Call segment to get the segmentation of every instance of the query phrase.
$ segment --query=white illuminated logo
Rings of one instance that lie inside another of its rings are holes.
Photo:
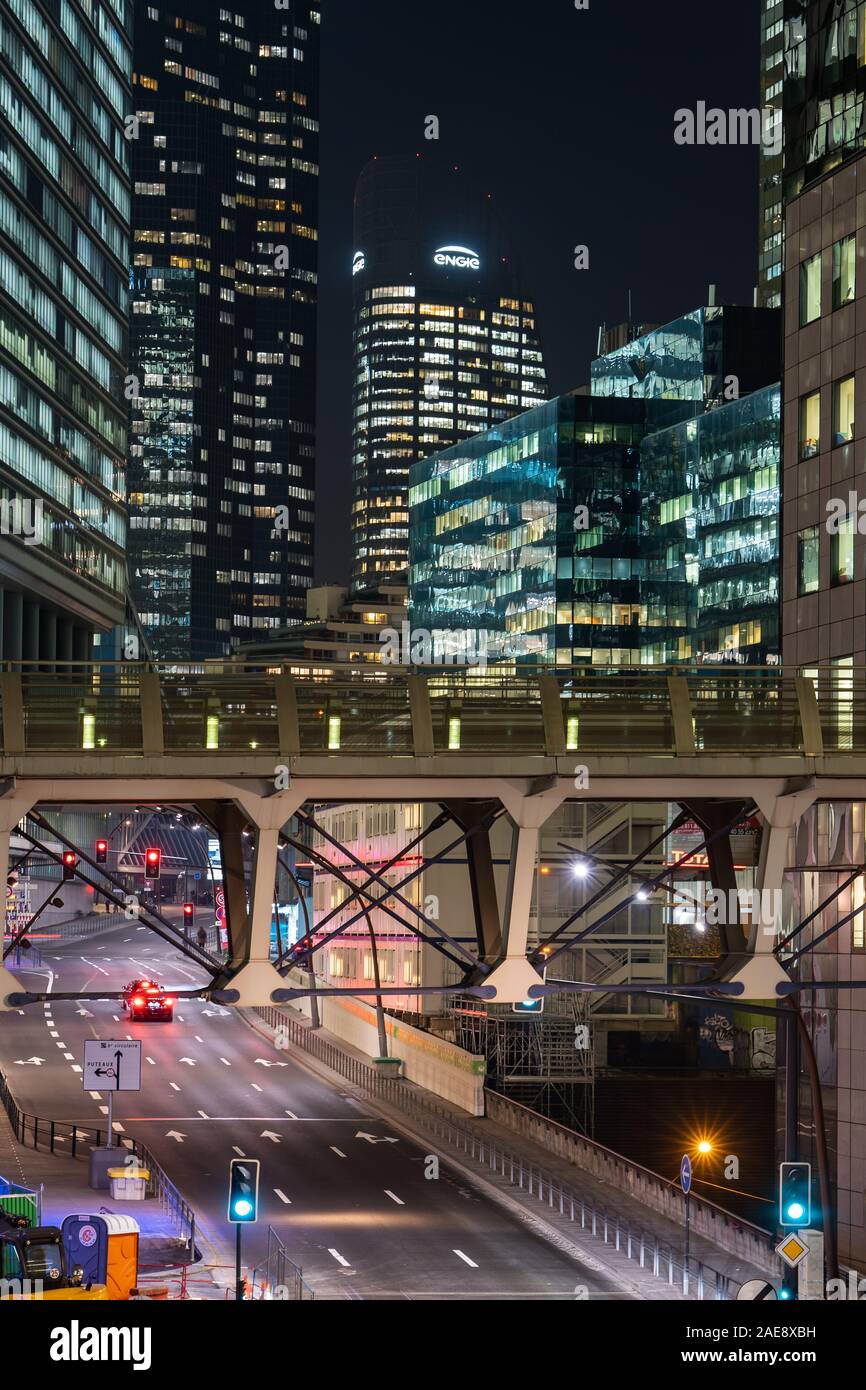
[[[366,258],[364,253],[359,251],[354,254],[352,271],[353,275],[356,275],[364,270],[366,266]]]
[[[476,252],[468,248],[460,246],[445,246],[437,250],[434,256],[435,265],[444,266],[449,266],[457,268],[467,268],[475,270],[480,269],[480,257]]]

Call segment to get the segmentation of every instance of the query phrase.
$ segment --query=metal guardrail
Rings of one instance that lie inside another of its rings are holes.
[[[505,669],[493,667],[482,670],[376,668],[339,670],[331,676],[279,661],[257,672],[235,661],[187,666],[133,663],[1,663],[0,668],[0,725],[3,755],[91,754],[95,757],[250,754],[286,757],[323,756],[563,756],[580,752],[667,755],[795,754],[817,758],[827,753],[866,752],[866,669],[721,666]]]
[[[263,1266],[257,1266],[252,1272],[253,1297],[270,1301],[315,1301],[315,1293],[303,1278],[303,1272],[289,1257],[285,1246],[273,1228],[268,1226],[268,1256]]]
[[[409,1092],[401,1081],[383,1075],[274,1006],[254,1009],[255,1014],[286,1039],[318,1059],[347,1080],[394,1105],[431,1134],[508,1183],[624,1255],[670,1287],[679,1289],[685,1296],[704,1301],[728,1301],[735,1297],[738,1285],[724,1274],[691,1256],[686,1266],[683,1255],[668,1243],[641,1229],[616,1209],[587,1197],[542,1166],[528,1162],[495,1140],[487,1140],[436,1105]]]
[[[103,1147],[109,1137],[107,1129],[74,1122],[47,1120],[22,1110],[15,1099],[4,1075],[0,1071],[0,1101],[7,1115],[16,1139],[22,1146],[74,1158],[88,1156],[91,1148]],[[191,1261],[195,1259],[196,1218],[194,1212],[148,1149],[139,1140],[131,1139],[121,1147],[124,1154],[131,1152],[150,1173],[146,1191],[148,1198],[155,1199],[171,1219],[177,1232],[186,1245]]]

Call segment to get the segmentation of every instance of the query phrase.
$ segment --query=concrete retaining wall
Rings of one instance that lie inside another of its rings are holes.
[[[679,1186],[665,1181],[661,1176],[641,1167],[514,1102],[491,1091],[486,1091],[488,1118],[607,1184],[613,1193],[622,1192],[681,1225],[684,1219],[684,1198]],[[783,1272],[781,1262],[774,1249],[775,1241],[769,1234],[734,1217],[692,1193],[691,1202],[691,1225],[693,1231],[776,1278]],[[610,1204],[615,1207],[615,1194]]]
[[[484,1084],[486,1069],[485,1058],[471,1054],[453,1044],[386,1015],[385,1024],[389,1042],[389,1055],[402,1060],[404,1077],[475,1116],[484,1115]],[[380,1054],[375,1009],[359,1000],[325,997],[319,1000],[320,1021],[323,1028],[371,1058]],[[310,1016],[309,1000],[302,1000],[296,1005],[306,1017]],[[301,983],[301,977],[293,977],[294,983]]]

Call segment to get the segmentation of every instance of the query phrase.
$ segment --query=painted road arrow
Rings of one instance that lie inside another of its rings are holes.
[[[75,1012],[81,1016],[88,1018],[94,1017],[93,1013],[82,1007]]]
[[[227,1016],[230,1011],[219,1007],[218,1009],[202,1009],[202,1016],[211,1017],[217,1016],[218,1017]]]
[[[270,1131],[263,1131],[260,1137],[268,1138],[273,1142],[279,1144],[281,1141],[280,1137],[275,1133]]]
[[[182,1143],[187,1136],[185,1134],[174,1131],[167,1132],[165,1137],[173,1138],[177,1142]]]
[[[181,1057],[180,1062],[191,1066],[195,1066],[196,1064],[195,1060],[191,1058],[187,1057]]]
[[[15,1063],[15,1065],[33,1065],[40,1066],[44,1063],[46,1059],[34,1056],[26,1060],[18,1059]]]
[[[255,1064],[268,1068],[273,1067],[285,1067],[289,1064],[285,1062],[276,1062],[259,1058],[258,1057]]]
[[[377,1144],[382,1142],[391,1143],[399,1142],[398,1137],[379,1137],[371,1135],[365,1132],[357,1132],[355,1138],[364,1140],[372,1144]]]

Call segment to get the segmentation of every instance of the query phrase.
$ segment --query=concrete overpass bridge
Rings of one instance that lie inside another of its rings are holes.
[[[527,936],[540,829],[565,801],[670,801],[702,826],[713,886],[735,887],[728,831],[744,813],[758,813],[764,821],[758,888],[781,888],[792,826],[816,800],[866,800],[866,672],[823,668],[807,673],[774,667],[565,669],[519,674],[494,669],[414,671],[386,667],[335,675],[289,666],[257,671],[229,662],[190,667],[146,664],[5,664],[0,675],[0,869],[9,864],[9,834],[34,807],[120,804],[196,806],[221,838],[231,950],[228,970],[213,969],[215,989],[228,990],[245,1006],[286,998],[286,979],[269,960],[271,910],[280,847],[292,817],[318,830],[309,808],[323,803],[434,802],[454,822],[466,847],[478,939],[477,958],[462,950],[466,987],[495,1002],[513,1002],[543,990],[539,970],[562,948],[556,943],[528,959]],[[730,922],[724,929],[725,962],[717,990],[763,1000],[790,985],[772,941]],[[502,920],[491,898],[490,823],[504,813],[514,827],[508,893]],[[397,917],[423,940],[456,949],[441,927],[413,908],[414,920]],[[251,882],[246,885],[242,835],[256,837]],[[0,978],[0,1000],[12,993],[8,975]],[[346,880],[363,908],[365,892]]]

